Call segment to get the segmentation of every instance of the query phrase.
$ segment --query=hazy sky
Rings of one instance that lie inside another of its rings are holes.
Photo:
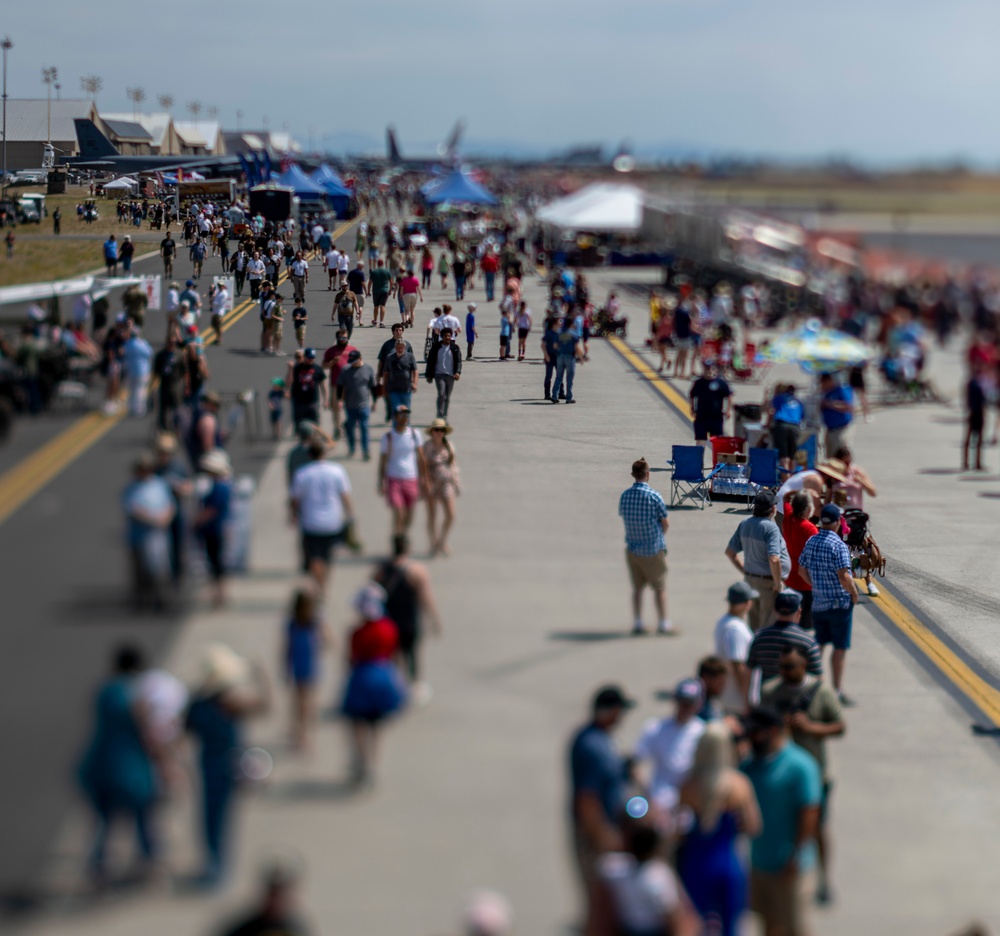
[[[993,47],[1000,29],[1000,5],[994,0],[845,0],[824,4],[787,0],[513,0],[488,4],[451,0],[420,4],[373,0],[362,3],[231,4],[180,0],[162,5],[101,8],[64,0],[7,3],[0,26],[14,40],[9,69],[10,96],[44,96],[41,67],[58,66],[65,96],[80,96],[79,76],[97,73],[105,83],[97,103],[105,110],[131,110],[125,87],[142,86],[151,104],[159,94],[173,94],[175,116],[186,116],[184,104],[193,99],[218,107],[227,126],[242,108],[245,126],[287,126],[306,144],[312,127],[318,144],[327,134],[356,134],[382,147],[386,123],[396,124],[405,151],[444,137],[457,117],[466,118],[469,139],[551,149],[578,142],[674,143],[712,151],[807,156],[842,154],[878,161],[961,156],[994,163],[1000,154],[1000,124],[993,112],[1000,84],[1000,63]]]

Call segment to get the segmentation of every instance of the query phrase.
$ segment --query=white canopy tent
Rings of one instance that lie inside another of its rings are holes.
[[[546,205],[537,211],[536,218],[543,223],[566,230],[600,233],[636,233],[642,224],[645,191],[630,185],[606,183],[593,183],[570,195]]]
[[[115,191],[134,190],[138,188],[138,182],[128,177],[123,177],[105,184],[103,187],[105,191]]]

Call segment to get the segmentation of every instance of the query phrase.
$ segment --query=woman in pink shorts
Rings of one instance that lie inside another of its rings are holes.
[[[395,409],[393,426],[383,437],[380,444],[378,492],[384,495],[393,515],[393,535],[406,533],[412,521],[413,510],[418,500],[427,490],[427,466],[423,445],[425,440],[420,431],[409,425],[410,410],[406,405],[400,405]]]

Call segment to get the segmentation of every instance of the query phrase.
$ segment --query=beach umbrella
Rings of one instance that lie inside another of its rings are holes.
[[[798,363],[808,374],[830,372],[863,364],[872,357],[872,353],[864,343],[842,332],[822,326],[819,321],[814,319],[807,322],[794,332],[781,336],[759,349],[757,356],[759,361],[773,363]]]

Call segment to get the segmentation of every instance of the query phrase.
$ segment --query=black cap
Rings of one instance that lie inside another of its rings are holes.
[[[766,729],[784,726],[784,719],[780,712],[772,706],[762,705],[751,709],[746,719],[747,729],[751,732],[756,729]]]
[[[754,516],[766,516],[775,505],[776,501],[773,493],[769,491],[761,491],[755,496],[753,504],[753,512]]]
[[[631,708],[635,706],[635,701],[628,698],[618,685],[609,685],[601,688],[595,695],[593,702],[593,706],[595,710],[615,708]]]
[[[775,595],[774,602],[775,611],[779,614],[793,614],[800,608],[802,601],[802,597],[800,593],[791,589],[784,589]]]
[[[361,358],[361,352],[355,349],[348,353],[348,363],[353,363]]]

